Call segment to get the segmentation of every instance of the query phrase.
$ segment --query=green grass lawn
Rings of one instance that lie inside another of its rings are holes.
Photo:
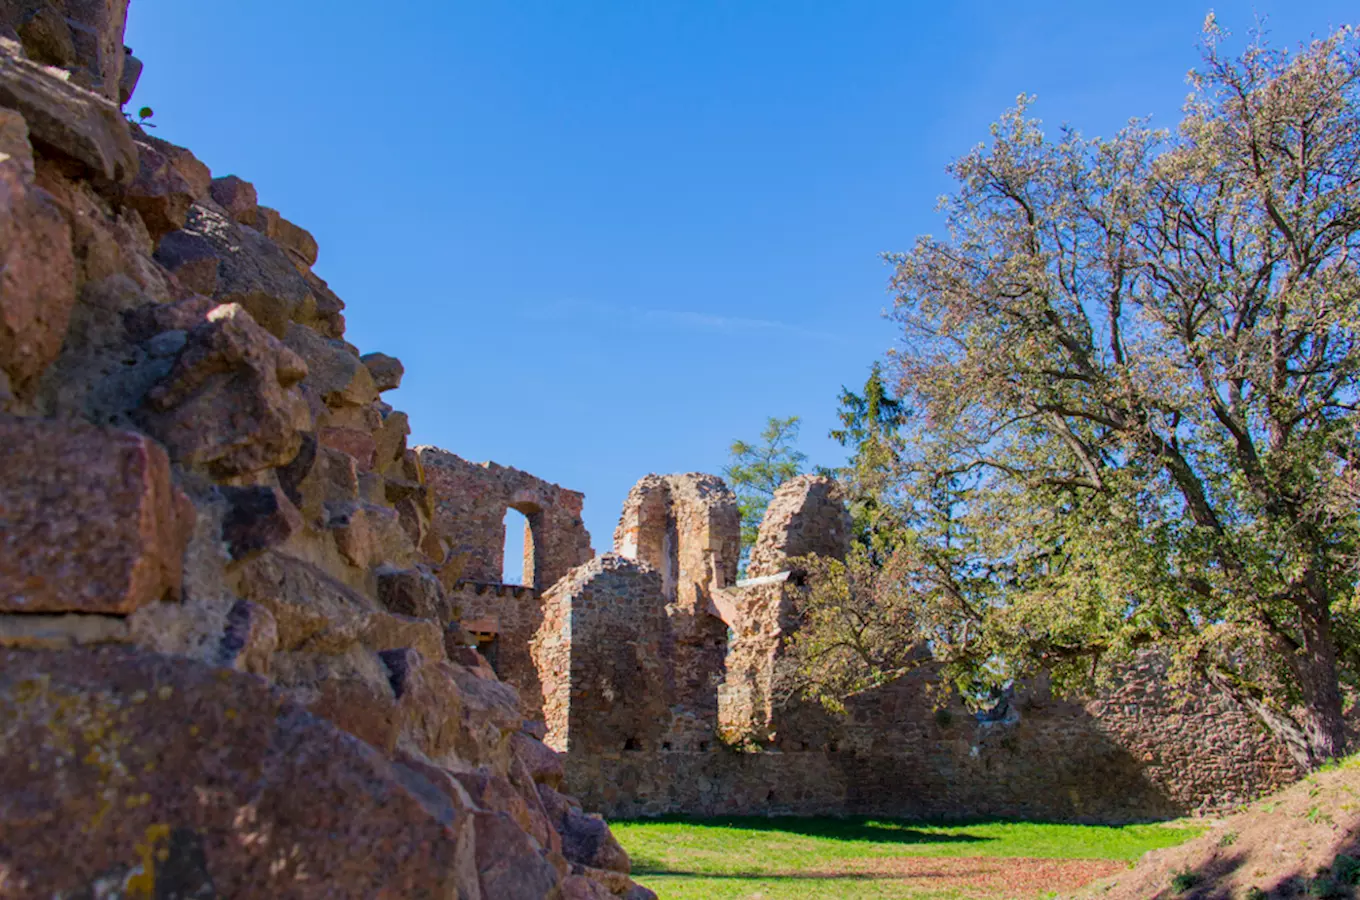
[[[1109,827],[999,821],[942,824],[866,819],[733,818],[705,820],[666,819],[611,822],[612,830],[632,857],[634,877],[667,900],[803,900],[807,898],[910,898],[914,900],[969,900],[973,898],[1053,896],[1059,871],[1072,878],[1099,877],[1105,869],[1134,860],[1149,850],[1180,844],[1200,830],[1180,824]]]

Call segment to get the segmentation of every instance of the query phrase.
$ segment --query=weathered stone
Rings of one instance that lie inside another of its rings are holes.
[[[307,374],[305,363],[261,328],[241,306],[232,304],[212,309],[205,323],[193,329],[171,372],[148,394],[149,409],[141,417],[146,428],[166,445],[175,461],[221,475],[243,474],[288,463],[299,450],[302,432],[309,427],[309,416],[300,394],[291,388]]]
[[[538,739],[521,732],[513,735],[511,739],[512,751],[516,759],[522,763],[533,782],[557,789],[561,787],[565,772],[560,755]]]
[[[211,197],[219,205],[236,221],[249,225],[253,224],[258,203],[257,193],[254,185],[234,175],[229,175],[213,179],[210,188]]]
[[[347,454],[355,460],[357,470],[361,472],[369,472],[373,470],[377,449],[377,445],[372,434],[366,431],[354,428],[338,427],[326,427],[319,430],[317,437],[321,446],[333,449]]]
[[[0,42],[0,105],[19,111],[27,122],[32,141],[46,150],[83,164],[96,177],[106,182],[128,185],[138,172],[137,153],[127,123],[116,105],[108,99],[70,84],[39,64],[16,56],[5,43]]]
[[[482,809],[508,814],[519,828],[530,835],[543,848],[557,853],[561,853],[561,839],[550,822],[535,791],[530,791],[528,796],[520,792],[508,778],[484,768],[466,772],[457,772],[454,777],[458,780],[472,800]]]
[[[364,646],[378,652],[403,648],[410,648],[420,653],[425,660],[434,663],[445,659],[442,629],[433,621],[380,611],[375,611],[368,616],[359,637]]]
[[[494,812],[474,813],[476,837],[476,861],[482,893],[485,898],[546,897],[556,890],[562,876],[545,857],[540,846],[506,813]]]
[[[142,435],[65,422],[0,419],[0,446],[6,447],[4,465],[0,467],[0,610],[31,612],[79,612],[128,613],[149,602],[178,595],[188,519],[187,500],[172,484],[165,451]]]
[[[284,543],[302,527],[301,515],[280,489],[267,486],[225,487],[222,490],[230,505],[223,521],[223,538],[233,559],[240,559]]]
[[[128,643],[132,638],[126,618],[114,616],[70,614],[60,615],[0,614],[0,647],[14,647],[34,649],[65,649],[73,646],[110,643]]]
[[[119,105],[125,105],[130,102],[144,69],[143,62],[132,54],[131,49],[124,47],[125,53],[123,68],[119,81]]]
[[[404,366],[399,360],[386,354],[376,352],[365,354],[360,358],[372,376],[378,391],[383,392],[396,389],[400,386],[404,371]]]
[[[240,671],[267,676],[270,671],[271,658],[278,646],[278,634],[276,621],[267,608],[245,600],[237,600],[228,611],[218,650],[217,663]]]
[[[202,188],[186,178],[182,171],[188,163],[182,152],[176,159],[162,150],[166,143],[143,136],[136,141],[138,156],[138,173],[124,193],[124,201],[140,214],[153,240],[158,240],[169,233],[183,228],[190,208],[202,196]]]
[[[410,432],[409,421],[405,412],[393,411],[383,415],[381,428],[373,435],[375,444],[374,461],[374,470],[384,474],[390,473],[399,466],[407,448],[406,439]]]
[[[335,537],[337,546],[343,556],[353,565],[360,569],[365,569],[382,562],[404,567],[416,563],[416,550],[401,526],[396,512],[388,507],[366,502],[353,502],[340,504],[328,504],[329,519],[326,527]]]
[[[341,654],[306,652],[284,652],[275,654],[271,663],[271,678],[291,701],[387,754],[391,754],[396,747],[400,728],[400,715],[387,671],[377,655],[362,648],[353,647]]]
[[[182,232],[168,233],[156,247],[156,257],[191,289],[200,293],[209,293],[221,303],[240,303],[270,333],[283,338],[292,317],[309,315],[316,302],[306,282],[279,248],[254,230],[237,225],[215,202],[195,203],[190,209]],[[215,287],[210,291],[206,289],[208,257],[216,258]]]
[[[123,42],[128,0],[58,0],[57,4],[63,11],[75,45],[76,59],[69,69],[72,81],[113,101],[118,102],[127,55]]]
[[[803,475],[786,481],[777,490],[762,520],[757,541],[752,550],[748,568],[748,577],[755,578],[773,575],[786,568],[790,558],[813,554],[835,558],[843,558],[848,549],[851,536],[851,521],[834,479],[817,475]]]
[[[16,29],[28,58],[44,65],[64,68],[74,66],[77,61],[77,53],[70,28],[61,12],[49,0],[34,8],[17,23]]]
[[[58,357],[76,298],[75,266],[69,225],[47,193],[33,184],[33,163],[23,118],[13,111],[0,109],[0,370],[6,373],[14,390],[21,392]]]
[[[267,235],[285,250],[298,268],[307,269],[314,265],[318,258],[318,244],[309,232],[281,216],[272,223]]]
[[[615,753],[626,751],[656,752],[672,731],[672,706],[675,690],[668,673],[665,647],[670,634],[661,576],[647,565],[610,553],[573,570],[543,595],[543,621],[530,647],[541,685],[541,715],[548,727],[548,745],[567,754]],[[530,715],[540,712],[532,698],[526,698],[526,710]],[[576,686],[590,684],[589,692]]]
[[[376,572],[378,601],[391,612],[407,616],[446,622],[451,618],[451,609],[438,578],[426,569],[420,568],[399,569],[384,567]]]
[[[326,282],[309,270],[302,273],[305,281],[315,297],[315,309],[295,314],[295,321],[308,326],[327,338],[338,339],[343,338],[345,330],[345,320],[343,314],[345,304],[328,286]]]
[[[325,338],[308,328],[295,324],[289,327],[283,341],[307,363],[309,368],[308,385],[316,390],[327,406],[335,408],[348,407],[367,407],[378,399],[378,391],[368,370],[356,355],[341,341]]]
[[[144,889],[168,897],[474,897],[479,873],[472,863],[468,821],[431,782],[284,700],[261,680],[184,660],[112,650],[60,652],[0,652],[0,757],[7,761],[0,769],[0,846],[24,850],[6,859],[7,889],[17,897],[94,896],[95,884],[114,885],[127,897]],[[556,882],[537,893],[498,895],[548,897]]]
[[[359,642],[374,609],[372,602],[311,564],[269,550],[243,564],[240,574],[240,595],[270,610],[277,623],[278,647],[281,652],[297,650],[319,653],[341,653]]]
[[[210,297],[217,293],[219,284],[219,259],[216,247],[202,235],[181,230],[164,235],[155,249],[155,259],[173,275],[178,285],[188,292]]]
[[[170,304],[149,303],[123,312],[124,325],[131,339],[138,342],[146,341],[166,331],[188,332],[207,321],[208,314],[219,305],[209,297],[196,294]]]
[[[562,840],[562,853],[572,864],[627,874],[631,871],[628,855],[609,829],[602,817],[586,813],[568,804],[564,809],[553,809],[549,814]]]
[[[452,543],[454,552],[467,558],[463,577],[474,582],[499,583],[504,569],[504,521],[508,509],[515,508],[527,517],[533,553],[526,556],[525,582],[528,586],[544,589],[593,556],[589,535],[580,519],[584,496],[523,472],[494,463],[476,464],[434,447],[416,447],[413,451],[436,501],[435,530]],[[532,626],[523,633],[524,642],[534,632]]]

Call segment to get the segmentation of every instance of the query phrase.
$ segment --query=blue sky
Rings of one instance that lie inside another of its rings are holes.
[[[147,66],[133,104],[154,106],[159,136],[190,147],[217,175],[236,174],[256,184],[261,200],[314,233],[322,249],[316,269],[346,301],[350,342],[402,358],[407,379],[387,400],[411,415],[414,443],[433,443],[472,460],[494,459],[586,493],[586,520],[598,552],[608,549],[622,499],[646,472],[720,471],[732,438],[755,436],[769,415],[803,417],[803,447],[815,464],[838,464],[841,449],[827,438],[841,384],[859,385],[893,339],[881,252],[906,248],[918,234],[939,230],[934,200],[950,187],[943,167],[987,136],[987,128],[1021,91],[1039,95],[1036,113],[1052,126],[1068,122],[1089,134],[1109,134],[1134,115],[1174,125],[1209,5],[1181,0],[1140,2],[776,2],[772,0],[389,0],[133,0],[126,40]],[[1241,36],[1262,16],[1276,44],[1293,44],[1360,16],[1341,0],[1214,2],[1220,24]]]

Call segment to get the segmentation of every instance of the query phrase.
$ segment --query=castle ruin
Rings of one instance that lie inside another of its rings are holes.
[[[1205,689],[1184,700],[1165,684],[1165,664],[1155,655],[1144,656],[1099,697],[1056,698],[1042,680],[1020,687],[995,710],[976,714],[957,700],[936,709],[936,670],[928,665],[891,684],[851,699],[842,717],[814,704],[778,697],[776,677],[804,578],[789,561],[810,554],[842,558],[850,546],[851,522],[833,479],[804,475],[782,484],[765,514],[744,580],[737,579],[740,525],[735,498],[720,478],[705,474],[647,475],[627,495],[611,551],[562,570],[563,556],[538,557],[537,547],[565,547],[582,556],[590,544],[579,521],[580,495],[547,485],[549,497],[569,497],[566,515],[530,517],[525,569],[535,573],[532,589],[488,584],[500,565],[501,515],[517,495],[505,485],[540,484],[527,475],[490,464],[478,468],[440,451],[421,449],[444,539],[468,555],[458,595],[467,631],[496,626],[497,671],[522,692],[525,709],[542,716],[549,745],[564,753],[568,786],[590,807],[615,817],[664,814],[863,814],[905,816],[1018,816],[1098,822],[1160,818],[1230,806],[1287,782],[1298,775],[1287,754],[1229,699]],[[481,475],[443,478],[432,458],[458,460],[446,471]],[[533,500],[530,509],[547,510],[557,504]],[[550,584],[539,574],[562,574]]]

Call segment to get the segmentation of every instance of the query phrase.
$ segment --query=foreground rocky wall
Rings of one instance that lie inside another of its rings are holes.
[[[652,896],[628,879],[629,860],[603,823],[562,792],[562,762],[458,627],[457,565],[431,524],[436,511],[421,458],[406,447],[407,417],[380,399],[404,375],[398,360],[363,353],[344,340],[343,303],[312,270],[319,252],[310,234],[260,202],[252,185],[234,176],[216,177],[189,152],[130,125],[117,106],[132,90],[121,40],[126,0],[0,1],[0,445],[6,449],[0,472],[0,894],[6,897],[298,897],[587,898]]]

